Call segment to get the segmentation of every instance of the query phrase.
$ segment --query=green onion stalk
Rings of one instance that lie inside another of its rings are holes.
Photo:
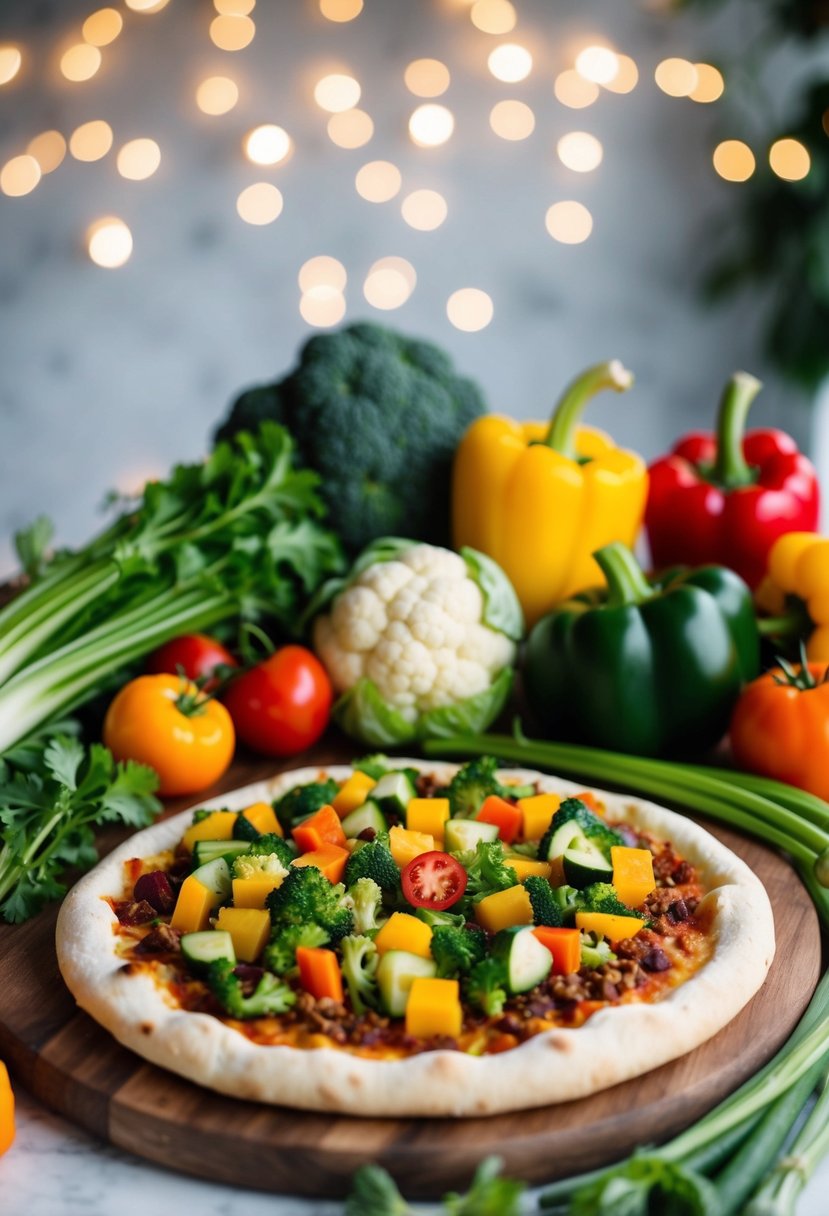
[[[167,482],[148,483],[139,502],[79,552],[44,556],[50,533],[43,519],[17,538],[19,553],[30,576],[30,585],[0,611],[0,755],[48,719],[70,710],[117,682],[133,663],[169,639],[183,633],[213,629],[233,620],[269,619],[288,632],[319,582],[343,567],[337,539],[317,522],[323,510],[316,491],[317,475],[292,468],[293,444],[286,430],[267,422],[255,436],[243,433],[217,447],[203,464],[177,466]]]
[[[829,1149],[829,975],[824,974],[793,1036],[763,1069],[689,1129],[661,1146],[640,1151],[620,1164],[552,1184],[540,1198],[541,1208],[563,1210],[574,1216],[610,1216],[620,1211],[668,1210],[700,1216],[793,1216],[795,1199],[819,1160]],[[579,746],[530,740],[517,731],[515,736],[462,735],[424,743],[426,754],[443,757],[493,755],[503,760],[655,797],[687,807],[776,847],[791,859],[813,900],[823,928],[829,930],[829,805],[811,794],[765,778],[710,766],[674,763]],[[792,1142],[792,1130],[819,1081],[822,1089],[810,1116]]]

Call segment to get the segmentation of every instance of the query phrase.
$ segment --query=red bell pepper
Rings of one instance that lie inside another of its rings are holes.
[[[765,576],[768,551],[779,536],[790,531],[815,531],[819,522],[819,488],[815,469],[786,432],[769,428],[744,433],[747,412],[762,384],[748,373],[736,372],[726,386],[720,405],[716,434],[695,431],[679,441],[670,454],[650,465],[650,486],[645,521],[653,564],[658,569],[677,564],[696,566],[712,563],[728,566],[742,576],[752,588]]]

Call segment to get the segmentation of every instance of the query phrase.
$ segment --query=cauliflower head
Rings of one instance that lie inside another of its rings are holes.
[[[386,538],[369,547],[356,562],[349,579],[335,587],[326,612],[316,618],[313,635],[314,646],[340,696],[333,714],[350,735],[374,746],[386,746],[463,730],[482,730],[497,716],[510,690],[517,643],[523,631],[522,612],[508,578],[491,559],[469,548],[457,553],[431,545]]]

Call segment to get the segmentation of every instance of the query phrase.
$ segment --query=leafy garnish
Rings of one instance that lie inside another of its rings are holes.
[[[525,1188],[524,1183],[500,1176],[501,1159],[490,1156],[481,1163],[466,1194],[450,1193],[445,1195],[440,1206],[419,1210],[447,1216],[519,1216],[521,1196]],[[414,1211],[403,1198],[393,1180],[385,1170],[372,1164],[360,1168],[355,1174],[345,1209],[346,1216],[415,1216]]]

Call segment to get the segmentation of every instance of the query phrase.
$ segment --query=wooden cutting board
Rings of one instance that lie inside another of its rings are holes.
[[[483,1156],[497,1152],[509,1173],[537,1183],[603,1165],[628,1154],[635,1146],[663,1141],[688,1126],[763,1065],[788,1037],[811,997],[821,971],[821,943],[817,917],[807,893],[788,864],[764,846],[720,828],[706,825],[752,867],[765,884],[774,909],[778,951],[764,988],[728,1027],[690,1055],[590,1098],[546,1108],[481,1119],[368,1119],[319,1115],[237,1101],[207,1091],[148,1064],[121,1047],[74,1004],[59,975],[54,948],[55,908],[21,926],[0,926],[0,1051],[18,1080],[49,1107],[103,1139],[168,1168],[239,1186],[321,1197],[345,1195],[354,1169],[370,1161],[389,1169],[408,1196],[432,1197],[466,1184]],[[272,775],[278,768],[272,761],[238,762],[211,795]],[[352,754],[348,746],[336,742],[315,750],[309,762],[334,763]],[[169,814],[202,799],[171,802]],[[127,834],[112,834],[104,843],[109,849]]]

